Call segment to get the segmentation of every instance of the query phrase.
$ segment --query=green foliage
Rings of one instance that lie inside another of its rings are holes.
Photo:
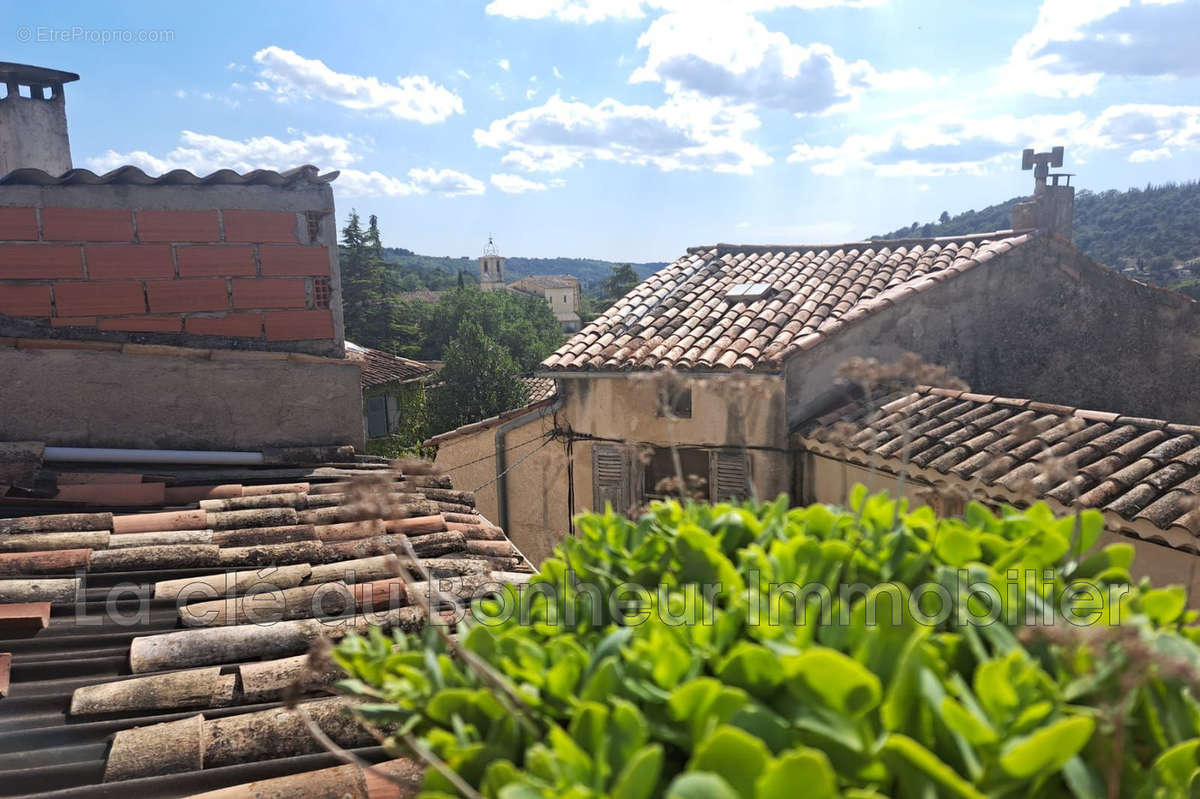
[[[393,291],[383,258],[377,219],[373,214],[369,219],[368,229],[363,231],[358,213],[353,209],[343,230],[342,246],[339,252],[345,333],[347,339],[361,345],[396,354],[409,355],[414,354],[417,331],[411,319],[404,318],[390,296]]]
[[[363,399],[377,393],[385,393],[395,398],[397,409],[395,426],[388,437],[367,440],[367,454],[387,457],[395,459],[405,457],[430,458],[436,453],[425,450],[421,445],[432,433],[440,431],[431,431],[428,418],[429,399],[427,385],[423,382],[412,382],[399,385],[390,385],[383,391],[368,389]]]
[[[1135,267],[1142,276],[1166,286],[1173,281],[1169,271],[1172,265],[1200,260],[1200,228],[1193,222],[1200,214],[1200,181],[1188,181],[1121,191],[1111,190],[1097,193],[1085,190],[1077,192],[1073,230],[1074,243],[1084,252],[1099,262],[1114,268]],[[944,212],[938,222],[901,228],[879,237],[890,238],[948,236],[1011,228],[1011,207],[1026,197],[1011,199],[978,211],[972,210],[951,217]]]
[[[471,282],[477,283],[478,265],[476,258],[464,256],[460,257],[419,255],[407,250],[385,247],[384,255],[397,275],[417,274],[423,282],[422,288],[437,289],[452,288],[457,273],[465,273]],[[505,256],[505,269],[507,280],[514,281],[526,276],[538,274],[568,274],[579,278],[585,287],[598,288],[609,276],[616,263],[597,259],[560,257],[546,258],[532,258]],[[667,265],[662,262],[632,263],[633,270],[643,279]]]
[[[446,349],[445,364],[440,373],[440,383],[432,390],[429,405],[429,424],[432,431],[445,431],[519,407],[528,402],[528,389],[520,379],[517,365],[503,346],[486,335],[478,323],[468,319],[459,324],[459,332]]]
[[[462,334],[462,326],[468,324],[477,325],[488,338],[501,346],[511,357],[521,372],[530,372],[563,342],[563,333],[550,308],[543,298],[504,291],[484,292],[471,288],[445,293],[435,305],[423,304],[420,326],[423,334],[419,357],[429,360],[449,359],[449,345],[452,339]]]
[[[1107,784],[1129,799],[1168,799],[1200,791],[1200,710],[1193,694],[1200,657],[1193,613],[1182,611],[1181,594],[1131,582],[1129,548],[1118,544],[1090,553],[1103,527],[1098,512],[1057,520],[1045,505],[994,514],[973,503],[961,519],[938,519],[927,507],[916,511],[858,486],[847,510],[820,505],[789,509],[786,502],[708,505],[657,503],[637,522],[610,513],[585,515],[521,596],[514,587],[476,604],[475,622],[461,625],[458,640],[521,698],[528,710],[516,710],[432,635],[348,637],[334,653],[349,676],[340,689],[363,700],[362,716],[415,734],[486,798],[511,799],[666,796],[681,799],[769,799],[791,795],[856,799],[1105,797]],[[992,624],[977,591],[988,584],[1006,601]],[[456,795],[441,773],[427,771],[426,797]],[[779,584],[828,589],[811,593],[779,591]],[[926,601],[941,586],[946,608]]]

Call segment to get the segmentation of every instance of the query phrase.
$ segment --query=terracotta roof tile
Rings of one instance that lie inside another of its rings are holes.
[[[1032,239],[1029,233],[1000,232],[945,239],[858,242],[831,247],[718,245],[691,249],[687,254],[640,284],[543,362],[543,369],[558,371],[606,371],[667,368],[708,369],[776,369],[792,354],[808,349],[875,312],[935,286],[939,280],[986,261]],[[766,282],[773,291],[751,302],[725,300],[726,292],[736,284]]]
[[[346,353],[348,358],[360,363],[362,371],[361,383],[364,388],[395,382],[414,380],[430,375],[434,372],[434,367],[426,363],[355,344],[347,340]]]
[[[951,474],[985,496],[1013,502],[1047,497],[1065,506],[1096,507],[1125,522],[1144,522],[1161,530],[1182,530],[1200,538],[1200,433],[1195,427],[1055,404],[923,387],[877,400],[878,411],[871,411],[866,402],[857,402],[828,413],[802,427],[799,440],[819,451],[834,448],[838,457],[899,471],[907,442],[909,465],[917,477],[935,481]],[[859,431],[836,442],[830,435],[833,425],[852,423]]]
[[[0,496],[0,540],[6,545],[26,539],[51,551],[0,551],[0,652],[11,653],[11,684],[0,688],[0,733],[8,742],[0,769],[7,793],[28,794],[64,789],[73,796],[182,796],[335,765],[283,704],[291,685],[298,685],[306,707],[328,735],[375,763],[388,756],[357,723],[335,711],[342,701],[315,698],[335,675],[317,672],[300,681],[312,639],[365,630],[369,621],[412,632],[424,625],[428,586],[404,548],[410,545],[439,588],[461,599],[498,582],[522,582],[532,569],[501,531],[475,512],[472,494],[451,489],[448,476],[394,473],[384,460],[338,454],[346,462],[254,467],[104,466],[85,481],[101,504],[105,487],[122,490],[151,474],[191,507],[156,508],[140,513],[78,512],[79,502]],[[286,792],[322,779],[321,795],[355,795],[363,774],[351,769],[252,787]],[[79,486],[80,474],[41,466],[37,485],[44,495],[56,485]],[[355,478],[370,478],[381,500],[373,508],[356,503]],[[0,657],[0,684],[9,675],[8,657]],[[87,539],[91,548],[59,548],[61,544]],[[416,583],[396,578],[397,562]],[[111,585],[121,588],[109,610]],[[413,791],[420,770],[409,768]],[[374,613],[360,613],[370,600]]]

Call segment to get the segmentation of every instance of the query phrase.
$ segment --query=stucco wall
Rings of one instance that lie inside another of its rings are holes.
[[[72,167],[65,111],[65,97],[60,83],[56,89],[56,96],[43,98],[23,97],[13,93],[0,100],[0,176],[18,168],[31,167],[40,169],[58,176]]]
[[[508,514],[507,524],[509,537],[532,562],[537,563],[549,556],[555,544],[569,533],[568,460],[565,445],[561,442],[551,442],[542,447],[546,434],[553,429],[553,417],[547,416],[507,432],[503,439],[508,471],[505,480]],[[500,524],[495,444],[497,425],[450,439],[439,445],[435,463],[438,468],[448,472],[457,488],[474,491],[478,510],[493,523]]]
[[[155,347],[128,346],[110,351],[67,349],[17,348],[0,342],[0,440],[32,440],[60,446],[253,450],[271,446],[350,444],[362,449],[363,439],[359,366],[351,361],[293,354],[196,350],[158,354]]]
[[[638,444],[708,447],[727,445],[749,445],[751,481],[758,496],[770,499],[788,490],[791,475],[790,456],[774,449],[786,447],[787,433],[782,379],[777,376],[751,375],[677,376],[672,379],[691,387],[691,418],[675,419],[657,414],[661,376],[636,373],[588,378],[560,379],[560,390],[566,401],[561,417],[576,433]],[[594,509],[591,443],[579,440],[575,445],[575,500],[577,509]]]
[[[787,364],[788,417],[794,423],[811,416],[833,384],[838,367],[852,356],[871,356],[890,362],[907,350],[919,353],[929,362],[946,365],[976,391],[1187,423],[1200,423],[1200,393],[1190,389],[1200,385],[1200,303],[1170,291],[1134,283],[1088,259],[1068,244],[1041,238],[850,326]]]

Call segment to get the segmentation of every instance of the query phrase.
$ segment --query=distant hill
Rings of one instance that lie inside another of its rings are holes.
[[[1119,191],[1111,190],[1097,193],[1083,190],[1076,193],[1073,239],[1077,247],[1098,261],[1115,269],[1131,269],[1138,278],[1178,288],[1193,287],[1200,271],[1200,180]],[[978,211],[972,210],[954,216],[944,213],[941,221],[922,225],[918,223],[872,238],[893,238],[939,236],[991,231],[1011,227],[1011,207],[1025,198],[1013,198]]]
[[[474,258],[464,256],[460,257],[419,255],[401,248],[384,248],[385,259],[393,265],[403,290],[434,289],[450,288],[456,281],[461,270],[471,279],[477,279],[479,262]],[[617,262],[577,258],[526,258],[505,256],[506,276],[510,282],[532,274],[568,274],[579,278],[586,289],[595,287],[608,276]],[[644,278],[664,267],[666,263],[631,263],[634,269],[640,277]],[[415,287],[412,279],[405,280],[405,275],[412,275],[423,284]]]

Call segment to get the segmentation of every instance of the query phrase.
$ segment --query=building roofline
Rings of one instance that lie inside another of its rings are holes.
[[[741,244],[721,243],[689,247],[685,250],[689,255],[716,250],[718,256],[737,253],[758,254],[782,251],[835,250],[853,248],[888,246],[910,246],[920,244],[935,244],[950,241],[956,242],[1015,237],[1027,233],[1032,234],[1037,232],[1032,228],[1022,228],[935,237],[917,237],[890,239],[883,238],[833,243],[801,244]]]
[[[435,446],[461,437],[493,428],[499,424],[541,409],[548,406],[557,400],[557,393],[536,402],[466,425],[454,429],[431,437],[424,442],[424,446]]]
[[[43,67],[12,62],[0,62],[0,81],[11,81],[21,83],[49,84],[79,81],[80,76],[75,73]]]

